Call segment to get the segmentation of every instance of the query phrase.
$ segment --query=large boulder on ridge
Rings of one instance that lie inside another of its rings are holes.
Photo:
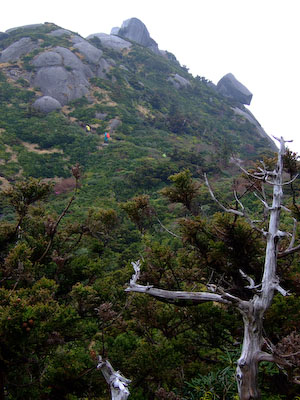
[[[155,53],[160,54],[157,43],[151,38],[149,33],[144,23],[136,18],[131,18],[124,21],[121,28],[112,28],[111,34],[117,35],[122,37],[136,42],[141,45],[150,49]]]
[[[235,78],[233,74],[229,73],[226,75],[218,82],[217,87],[217,91],[221,94],[226,97],[228,97],[242,104],[250,105],[252,98],[252,93],[242,84]]]
[[[100,41],[102,46],[106,48],[110,48],[116,51],[122,51],[123,49],[131,47],[131,43],[123,39],[113,35],[109,35],[104,33],[96,33],[88,36],[86,39],[89,40],[96,38]]]
[[[50,96],[43,96],[35,101],[32,106],[33,106],[33,108],[41,112],[48,113],[61,108],[62,107],[60,103],[57,100]]]

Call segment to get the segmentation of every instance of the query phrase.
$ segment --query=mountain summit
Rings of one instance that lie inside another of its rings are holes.
[[[114,28],[111,30],[111,34],[120,36],[127,39],[131,40],[141,45],[150,49],[155,53],[160,54],[157,43],[151,38],[149,33],[144,23],[136,18],[131,18],[124,21],[121,28]]]

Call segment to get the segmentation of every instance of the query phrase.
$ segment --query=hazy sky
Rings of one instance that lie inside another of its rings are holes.
[[[202,76],[216,83],[226,74],[230,72],[253,93],[253,99],[249,108],[269,135],[281,136],[295,141],[288,146],[293,150],[300,153],[300,126],[299,122],[300,106],[300,58],[299,54],[300,28],[300,0],[148,0],[111,0],[101,1],[87,0],[83,1],[59,0],[44,1],[40,0],[14,0],[1,3],[0,31],[18,26],[35,23],[52,22],[67,29],[77,32],[84,37],[92,33],[102,32],[109,33],[112,27],[120,26],[124,20],[133,17],[139,18],[146,25],[151,36],[158,44],[160,49],[172,52],[181,64],[187,66],[192,74]]]

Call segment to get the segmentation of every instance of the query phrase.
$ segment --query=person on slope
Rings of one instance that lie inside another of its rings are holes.
[[[104,143],[108,144],[108,139],[109,141],[110,136],[109,132],[105,132],[104,139]]]

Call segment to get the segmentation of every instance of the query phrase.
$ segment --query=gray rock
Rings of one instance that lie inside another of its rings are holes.
[[[33,104],[33,108],[34,108],[39,111],[46,113],[48,113],[61,108],[62,107],[60,103],[55,99],[53,97],[47,96],[43,96],[35,101]]]
[[[155,53],[160,54],[157,43],[151,38],[149,33],[144,23],[136,18],[131,18],[124,21],[121,27],[118,31],[118,35],[136,42],[141,45],[150,49]]]
[[[40,67],[61,66],[63,65],[63,59],[61,55],[56,52],[52,51],[48,51],[40,54],[36,56],[32,62],[32,64],[36,67]]]
[[[111,30],[110,34],[113,35],[118,35],[119,33],[120,28],[118,27],[113,27]]]
[[[71,101],[81,97],[88,93],[89,83],[82,71],[78,70],[68,71],[62,66],[53,66],[51,67],[44,67],[40,68],[35,77],[33,82],[34,86],[39,87],[44,95],[50,96],[54,98],[64,105]]]
[[[72,32],[68,30],[61,28],[50,32],[48,35],[56,37],[65,36],[71,36],[72,34]]]
[[[0,41],[5,39],[9,37],[10,36],[6,33],[2,32],[0,32]]]
[[[27,25],[11,28],[7,30],[6,29],[6,33],[10,33],[16,30],[20,29],[27,30],[27,29],[30,30],[43,26],[45,24],[29,24],[31,25]]]
[[[111,68],[111,64],[105,59],[103,58],[99,61],[98,66],[97,73],[97,77],[104,79],[106,78],[106,74]]]
[[[131,43],[117,36],[105,34],[106,33],[94,33],[96,34],[89,35],[86,39],[88,40],[93,38],[96,37],[100,40],[102,45],[106,48],[110,48],[116,51],[121,51],[126,48],[130,48],[131,47]]]
[[[224,96],[232,99],[241,103],[241,104],[245,104],[250,105],[252,98],[252,93],[242,84],[235,78],[233,74],[230,73],[226,75],[218,82],[217,87],[217,91]]]
[[[96,112],[95,114],[95,118],[100,120],[104,120],[108,114],[106,113]]]
[[[102,50],[98,49],[97,48],[86,41],[80,41],[82,42],[75,43],[74,46],[84,57],[87,61],[93,64],[98,64],[103,54]]]
[[[116,119],[112,119],[109,123],[109,127],[111,131],[115,130],[121,123],[121,121],[119,119],[115,118]]]
[[[58,46],[54,48],[51,50],[57,53],[62,57],[63,63],[64,66],[68,67],[73,70],[83,70],[84,66],[84,65],[80,59],[73,53],[68,49],[67,48]]]
[[[32,41],[29,37],[25,37],[15,42],[8,47],[2,51],[0,58],[0,62],[11,62],[16,61],[22,56],[30,52],[39,47],[37,43]]]
[[[248,120],[251,124],[255,125],[257,131],[261,137],[268,139],[269,142],[273,150],[276,151],[278,150],[275,144],[271,138],[268,135],[259,123],[254,116],[249,110],[244,107],[244,109],[241,109],[237,107],[231,109],[235,112],[235,114],[239,115],[243,117]]]
[[[73,44],[79,43],[82,42],[86,42],[84,41],[86,40],[81,37],[77,35],[73,35],[71,39]]]
[[[190,86],[190,82],[189,81],[178,74],[175,74],[175,75],[168,78],[167,81],[171,82],[176,89],[179,89],[185,87]]]
[[[95,76],[89,66],[85,64],[72,52],[66,48],[58,46],[49,51],[44,52],[35,57],[33,64],[38,70],[31,82],[34,87],[39,87],[44,96],[50,96],[58,101],[62,105],[64,105],[71,101],[86,95],[89,91],[89,83],[88,78]]]

